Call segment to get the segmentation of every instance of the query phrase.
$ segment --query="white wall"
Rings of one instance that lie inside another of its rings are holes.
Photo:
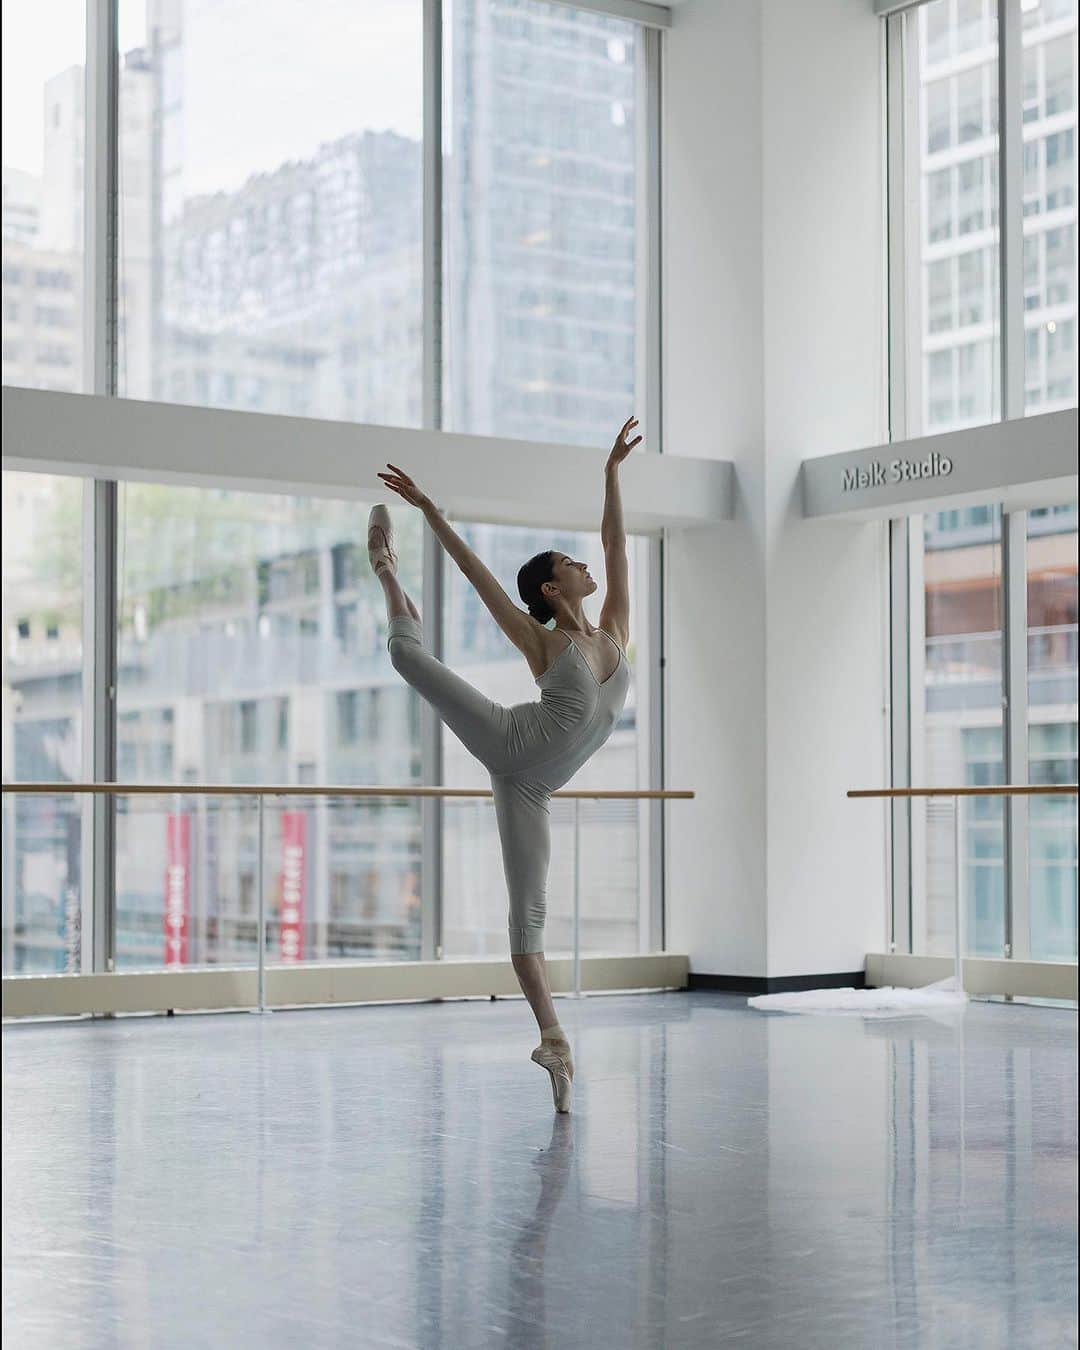
[[[664,396],[664,453],[733,460],[738,484],[732,522],[668,535],[665,549],[666,773],[669,785],[696,789],[697,799],[667,808],[667,944],[692,955],[693,969],[759,976],[765,963],[765,602],[762,436],[762,283],[760,67],[761,15],[759,0],[688,0],[669,31],[664,72],[663,214]]]
[[[768,495],[769,612],[766,663],[768,682],[768,974],[861,970],[865,953],[884,939],[883,809],[845,800],[848,787],[886,784],[883,682],[885,524],[835,525],[801,519],[797,477],[802,458],[887,440],[885,280],[882,31],[863,0],[771,0],[764,6],[764,185],[765,437]]]
[[[884,245],[880,29],[863,0],[768,0],[743,4],[685,0],[676,10],[665,73],[665,451],[732,459],[738,479],[734,522],[668,540],[668,781],[700,792],[692,809],[671,810],[668,942],[689,953],[694,971],[773,976],[861,969],[865,953],[884,939],[884,813],[844,799],[847,787],[885,782],[883,711],[884,539],[882,525],[835,525],[801,519],[798,472],[803,457],[885,440]]]

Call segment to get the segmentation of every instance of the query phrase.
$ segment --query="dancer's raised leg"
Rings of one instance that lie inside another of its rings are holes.
[[[421,617],[417,607],[402,587],[396,576],[388,567],[384,567],[377,575],[383,589],[387,607],[387,619],[399,616],[407,616],[419,621]]]
[[[383,588],[386,601],[388,620],[398,616],[408,616],[418,621],[422,616],[396,577],[397,556],[393,549],[393,539],[389,514],[384,506],[375,506],[370,513],[368,531],[368,546],[369,560]]]
[[[397,580],[393,536],[386,508],[374,507],[369,524],[369,557],[382,585],[388,606],[388,647],[392,665],[413,689],[438,712],[440,718],[474,756],[492,772],[504,772],[510,751],[511,715],[507,708],[499,705],[461,678],[423,647],[420,615]]]

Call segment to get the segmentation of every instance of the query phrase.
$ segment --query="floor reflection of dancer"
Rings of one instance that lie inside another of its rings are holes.
[[[393,666],[490,772],[509,900],[509,941],[513,967],[541,1031],[541,1041],[531,1058],[550,1073],[556,1110],[568,1111],[574,1070],[570,1045],[556,1017],[543,952],[547,877],[550,858],[550,794],[565,784],[608,738],[624,706],[631,674],[625,651],[629,636],[629,581],[618,467],[642,437],[627,440],[637,422],[631,417],[617,436],[605,467],[606,490],[601,533],[605,559],[606,592],[597,628],[584,615],[583,600],[598,588],[585,563],[548,549],[528,560],[518,572],[518,590],[528,612],[515,603],[410,476],[393,464],[378,477],[407,502],[421,510],[431,529],[474,588],[508,638],[522,653],[540,689],[540,699],[508,707],[493,702],[424,650],[419,612],[398,581],[390,513],[380,505],[372,509],[368,533],[369,558],[385,592],[388,618],[388,645]]]
[[[511,1318],[504,1343],[514,1350],[545,1350],[552,1343],[548,1333],[546,1296],[548,1281],[545,1268],[546,1247],[555,1212],[566,1189],[573,1161],[573,1122],[555,1116],[549,1146],[538,1153],[532,1164],[540,1179],[540,1191],[533,1216],[523,1223],[509,1253],[506,1312]],[[552,1302],[557,1306],[563,1306],[556,1289]]]

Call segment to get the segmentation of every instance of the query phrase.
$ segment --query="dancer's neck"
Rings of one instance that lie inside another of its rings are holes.
[[[574,617],[568,622],[563,623],[556,620],[555,630],[583,636],[590,636],[595,630],[589,626],[584,616]]]

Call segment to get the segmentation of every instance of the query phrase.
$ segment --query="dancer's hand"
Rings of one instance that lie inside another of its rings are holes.
[[[626,458],[634,447],[640,443],[643,438],[640,434],[628,442],[627,438],[638,424],[638,420],[632,416],[623,426],[614,443],[608,459],[608,467],[617,466]]]
[[[425,512],[432,504],[430,499],[404,471],[388,462],[387,467],[393,472],[389,473],[380,472],[376,475],[389,487],[410,504]]]

